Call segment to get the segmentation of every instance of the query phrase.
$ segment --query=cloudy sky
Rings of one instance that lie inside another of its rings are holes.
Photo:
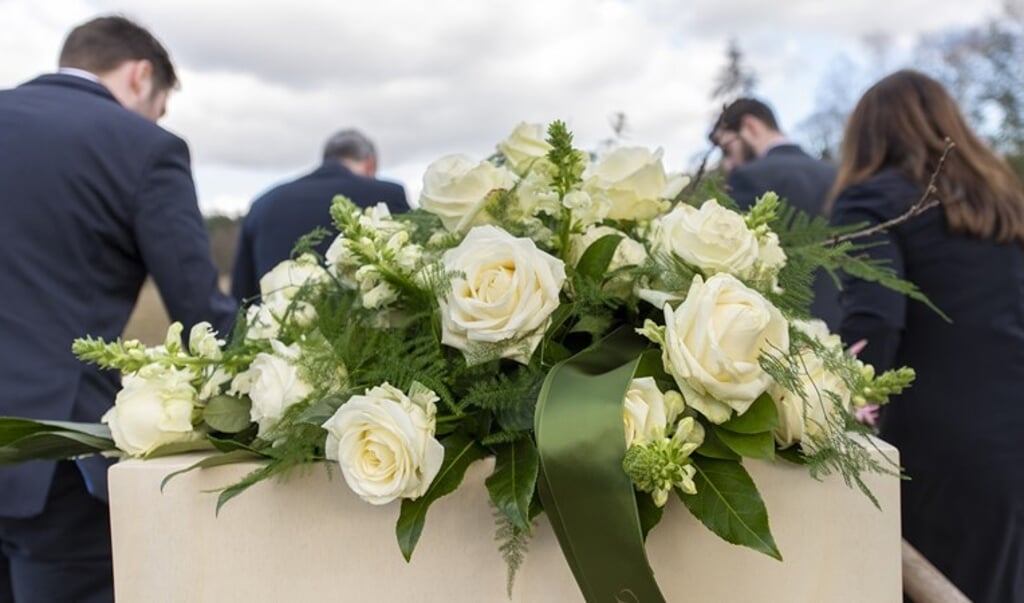
[[[920,33],[977,23],[998,13],[1001,0],[788,0],[779,3],[754,0],[437,0],[416,3],[403,0],[293,0],[287,3],[231,0],[44,0],[0,0],[0,89],[52,70],[64,35],[73,26],[97,14],[120,12],[145,24],[166,44],[179,68],[183,87],[172,98],[164,125],[190,141],[201,206],[206,213],[241,214],[259,191],[315,167],[323,140],[334,130],[357,126],[377,142],[381,157],[381,176],[403,182],[414,200],[425,165],[441,155],[459,151],[483,158],[518,121],[567,120],[582,148],[593,148],[610,135],[609,117],[620,110],[628,116],[627,142],[664,148],[667,168],[684,170],[702,150],[715,104],[708,98],[729,38],[736,37],[760,79],[757,93],[773,102],[784,128],[800,121],[812,110],[818,83],[842,55],[867,63],[864,36],[881,33],[888,36],[896,63]]]

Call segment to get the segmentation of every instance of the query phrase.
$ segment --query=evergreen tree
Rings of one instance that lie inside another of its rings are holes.
[[[731,39],[728,43],[726,51],[726,63],[716,77],[715,84],[711,94],[711,99],[720,105],[725,105],[741,97],[752,95],[757,85],[758,78],[752,67],[746,64],[743,53],[736,39]]]

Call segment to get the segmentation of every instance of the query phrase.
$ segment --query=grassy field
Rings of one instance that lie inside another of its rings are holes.
[[[169,322],[168,316],[156,287],[151,280],[147,280],[142,289],[136,307],[123,335],[124,338],[137,339],[148,345],[157,345],[163,342]],[[240,224],[240,218],[228,218],[221,216],[213,216],[205,219],[210,242],[211,255],[221,277],[220,284],[222,290],[228,291],[231,266],[234,258]],[[192,325],[184,325],[187,330]]]
[[[127,339],[138,339],[148,345],[157,345],[163,342],[170,321],[157,289],[151,280],[147,280],[142,289],[136,306],[123,335]],[[221,277],[221,289],[227,292],[229,284],[227,277]],[[185,325],[186,330],[191,325]]]

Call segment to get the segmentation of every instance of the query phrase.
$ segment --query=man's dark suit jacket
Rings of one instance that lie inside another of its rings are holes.
[[[319,253],[324,254],[336,235],[330,216],[330,206],[335,195],[345,195],[360,207],[371,207],[380,202],[385,202],[392,214],[408,211],[409,207],[403,187],[397,184],[360,176],[339,163],[328,161],[314,171],[293,181],[277,186],[256,199],[244,220],[239,238],[232,275],[232,293],[238,301],[250,300],[259,294],[259,278],[289,257],[298,239],[319,227],[327,228],[333,234],[316,248]]]
[[[761,194],[772,190],[794,207],[812,216],[823,215],[823,208],[836,176],[836,168],[832,164],[810,157],[798,145],[784,144],[770,149],[763,157],[738,167],[730,173],[728,180],[731,196],[743,210],[748,209]],[[839,327],[838,290],[832,280],[826,273],[820,272],[815,276],[814,285],[815,298],[811,308],[811,314],[825,321],[834,333]]]
[[[97,421],[112,404],[119,387],[117,375],[89,366],[72,356],[72,340],[87,335],[113,340],[121,335],[148,272],[154,278],[171,317],[186,326],[208,320],[223,334],[229,334],[235,313],[234,300],[219,292],[205,227],[198,209],[186,142],[120,105],[103,85],[71,75],[51,74],[0,93],[0,379],[0,414],[57,420]],[[56,464],[34,462],[0,469],[0,517],[28,517],[42,511]],[[77,462],[93,495],[106,497],[106,460],[94,457]]]

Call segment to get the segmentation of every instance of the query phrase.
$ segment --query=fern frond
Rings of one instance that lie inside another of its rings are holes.
[[[525,559],[531,534],[521,530],[502,513],[491,505],[496,524],[495,540],[499,543],[498,549],[507,567],[507,595],[511,598],[516,576]]]

